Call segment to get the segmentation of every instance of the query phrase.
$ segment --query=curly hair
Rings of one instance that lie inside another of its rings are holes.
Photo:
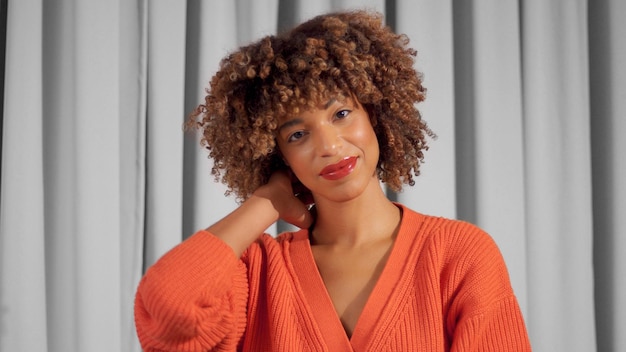
[[[282,34],[264,37],[257,42],[240,48],[223,59],[207,90],[204,104],[198,106],[190,116],[187,127],[198,128],[202,133],[201,143],[214,161],[212,172],[215,178],[228,186],[227,195],[234,191],[240,200],[246,199],[260,186],[266,183],[274,171],[287,168],[276,145],[275,136],[279,117],[296,115],[300,110],[318,107],[330,96],[354,97],[367,111],[379,142],[380,156],[377,168],[377,177],[395,191],[400,191],[404,183],[414,185],[413,176],[419,176],[419,167],[424,158],[423,151],[428,149],[427,138],[435,136],[423,120],[415,105],[424,100],[426,90],[422,85],[422,75],[413,68],[416,51],[407,47],[409,40],[407,36],[394,33],[389,27],[384,26],[381,14],[362,11],[333,13],[318,16]]]

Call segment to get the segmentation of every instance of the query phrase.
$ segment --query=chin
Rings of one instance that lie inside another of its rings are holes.
[[[366,193],[367,187],[368,189],[368,184],[364,182],[354,181],[347,181],[342,185],[323,196],[327,199],[334,202],[345,202],[350,201],[357,198]]]

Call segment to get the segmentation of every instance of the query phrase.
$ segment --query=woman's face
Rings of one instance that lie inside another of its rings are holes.
[[[316,109],[301,112],[298,116],[290,116],[280,119],[276,137],[279,148],[286,162],[301,183],[311,191],[318,203],[321,197],[333,201],[345,201],[360,195],[372,181],[377,183],[376,170],[379,157],[379,145],[366,110],[353,99],[331,99],[325,104]]]

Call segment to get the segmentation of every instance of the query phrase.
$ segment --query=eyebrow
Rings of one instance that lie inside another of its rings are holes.
[[[324,105],[324,109],[327,109],[334,104],[337,100],[336,98],[332,98]]]
[[[279,126],[278,128],[278,132],[282,131],[284,129],[304,122],[301,118],[294,118],[294,119],[287,121]],[[325,110],[327,109],[334,104],[337,100],[338,99],[332,98],[327,102],[325,103],[323,109]]]
[[[287,121],[279,126],[278,131],[279,133],[284,129],[304,122],[303,121],[301,118],[294,118],[294,119]]]

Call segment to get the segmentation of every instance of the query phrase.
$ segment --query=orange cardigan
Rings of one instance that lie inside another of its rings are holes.
[[[135,303],[135,317],[138,336],[145,351],[454,351],[530,351],[530,346],[521,312],[511,287],[503,258],[491,237],[473,225],[463,222],[421,215],[403,207],[403,219],[393,248],[383,271],[362,312],[351,338],[346,335],[315,265],[306,230],[282,234],[277,239],[265,234],[249,247],[239,261],[226,244],[208,232],[201,231],[171,250],[149,269],[139,285]]]

